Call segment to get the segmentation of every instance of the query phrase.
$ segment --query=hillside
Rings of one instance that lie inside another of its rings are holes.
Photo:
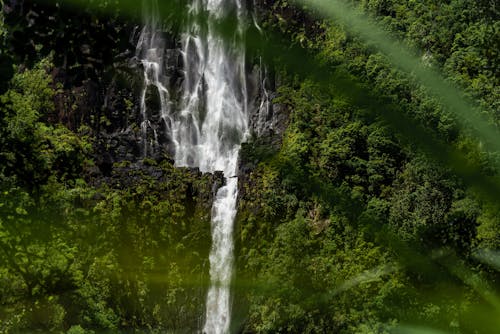
[[[495,1],[437,0],[408,1],[404,0],[309,1],[265,0],[220,2],[221,17],[194,1],[189,11],[181,1],[143,1],[152,8],[133,1],[60,1],[4,0],[0,28],[0,309],[0,333],[192,333],[200,331],[242,333],[496,333],[500,325],[500,246],[498,125],[500,114],[500,7]],[[224,191],[235,194],[235,216],[229,221],[231,242],[225,267],[231,266],[228,305],[221,328],[209,330],[207,292],[226,282],[213,276],[217,216],[224,208]],[[209,125],[217,128],[219,151],[200,154],[214,138],[206,139]],[[236,162],[235,169],[207,167],[209,159]],[[225,113],[210,124],[211,111],[217,104]],[[229,120],[237,111],[247,118]]]

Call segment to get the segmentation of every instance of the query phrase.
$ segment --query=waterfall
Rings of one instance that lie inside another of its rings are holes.
[[[149,151],[158,146],[158,129],[151,122],[146,103],[146,95],[149,88],[154,87],[160,99],[160,114],[166,125],[169,124],[169,120],[171,112],[170,107],[170,98],[163,74],[164,61],[165,43],[161,31],[161,27],[157,0],[147,0],[143,2],[143,13],[150,13],[145,18],[145,24],[141,32],[136,49],[136,58],[141,61],[144,73],[144,83],[140,98],[141,122],[141,132],[143,145],[143,155],[147,156]],[[147,135],[152,132],[154,136],[150,139]]]
[[[241,143],[246,139],[249,131],[249,124],[244,47],[243,43],[245,8],[243,0],[192,0],[188,6],[189,16],[187,27],[181,37],[181,54],[183,62],[183,81],[179,101],[172,103],[168,89],[168,80],[163,69],[165,61],[164,53],[165,43],[161,35],[161,24],[156,0],[145,0],[146,23],[140,35],[136,55],[144,68],[144,85],[141,97],[141,131],[145,154],[157,144],[157,130],[149,119],[151,112],[146,104],[146,92],[152,88],[158,92],[160,104],[159,114],[173,150],[176,166],[198,167],[202,172],[224,171],[225,185],[218,190],[213,204],[211,221],[212,243],[210,254],[210,273],[211,283],[206,300],[206,317],[203,332],[219,334],[229,332],[231,313],[230,290],[233,262],[233,224],[235,218],[238,192],[237,161]],[[229,15],[236,15],[238,24],[232,35],[221,37],[217,32],[217,21]],[[209,18],[208,22],[199,22],[200,13]]]

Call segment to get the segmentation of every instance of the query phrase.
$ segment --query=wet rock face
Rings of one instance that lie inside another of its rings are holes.
[[[262,65],[255,65],[249,79],[249,101],[251,101],[250,108],[250,123],[251,135],[247,142],[243,143],[240,151],[238,164],[239,186],[239,198],[245,198],[246,194],[245,186],[251,184],[250,175],[260,162],[275,155],[281,147],[283,135],[289,123],[289,112],[283,104],[273,102],[277,96],[275,74],[270,72]]]
[[[45,116],[45,121],[55,124],[60,122],[75,132],[90,132],[94,145],[94,160],[98,168],[93,173],[100,173],[104,177],[111,175],[114,164],[124,161],[136,163],[146,156],[158,161],[166,159],[173,153],[168,132],[159,112],[159,97],[155,89],[149,89],[146,98],[151,123],[144,138],[141,132],[140,91],[143,84],[143,68],[141,63],[134,55],[141,24],[139,17],[126,20],[118,16],[103,19],[94,15],[90,7],[76,14],[72,8],[31,0],[5,0],[3,9],[6,25],[17,27],[9,38],[14,53],[25,56],[29,64],[38,58],[53,52],[54,69],[52,75],[54,82],[62,88],[55,98],[55,112]],[[281,136],[286,128],[288,115],[279,104],[273,104],[276,89],[274,75],[256,58],[247,60],[247,82],[250,112],[251,138],[244,146],[240,159],[242,174],[251,169],[257,158],[249,149],[252,145],[277,149],[281,142]],[[165,35],[165,56],[164,73],[173,104],[179,103],[183,78],[179,36],[174,33]],[[268,4],[264,1],[249,1],[248,8],[259,15]],[[144,142],[153,142],[154,138],[159,143],[155,148],[144,151]],[[34,45],[42,45],[41,50],[34,50]],[[102,45],[110,46],[103,49]]]
[[[89,129],[94,145],[94,160],[104,176],[112,163],[126,160],[134,162],[141,158],[139,126],[140,122],[137,93],[137,88],[139,84],[138,74],[128,67],[128,63],[124,62],[117,68],[113,68],[103,72],[101,77],[95,80],[87,79],[81,85],[69,87],[55,96],[56,109],[55,115],[50,115],[48,121],[54,123],[62,123],[75,132],[80,132],[84,129]],[[56,82],[60,82],[63,69],[56,69],[53,75]]]
[[[109,174],[92,179],[92,183],[98,187],[103,184],[107,184],[117,189],[125,189],[133,187],[147,179],[160,183],[176,182],[176,174],[189,181],[195,183],[200,182],[212,186],[204,190],[204,194],[207,198],[207,203],[212,203],[212,197],[216,195],[218,189],[225,184],[224,178],[222,172],[208,173],[201,173],[198,168],[175,168],[172,160],[164,160],[160,162],[149,158],[146,158],[135,162],[123,161],[119,163],[115,163]],[[187,191],[193,192],[198,185],[190,184],[186,185]],[[190,196],[198,195],[191,192]]]
[[[250,126],[251,138],[249,142],[255,141],[258,138],[275,146],[279,146],[281,142],[281,138],[288,124],[288,114],[281,104],[276,103],[278,81],[271,65],[263,63],[262,58],[257,55],[252,59],[247,60],[247,87],[248,93]]]
[[[98,79],[105,69],[128,58],[127,50],[131,51],[129,37],[133,31],[134,23],[138,21],[136,17],[125,20],[111,3],[102,4],[99,8],[107,12],[105,16],[95,9],[95,4],[90,1],[81,1],[81,7],[69,6],[63,1],[5,0],[2,7],[5,26],[9,27],[6,38],[12,53],[19,57],[19,61],[30,65],[41,57],[51,54],[56,67],[64,69],[65,75],[64,80],[65,88],[72,86],[78,86],[86,79]]]
[[[18,62],[30,66],[40,58],[50,56],[54,64],[54,68],[51,74],[58,91],[55,97],[55,111],[42,117],[44,121],[54,124],[63,124],[74,132],[83,132],[93,138],[94,148],[94,159],[103,175],[107,174],[112,164],[123,160],[136,161],[140,158],[138,143],[137,128],[140,123],[138,103],[138,89],[141,83],[140,69],[131,65],[130,61],[135,51],[134,41],[130,37],[139,22],[138,18],[123,18],[117,13],[100,17],[90,2],[77,10],[71,6],[31,0],[5,0],[3,8],[5,23],[9,28],[6,39],[12,53],[19,57]],[[111,7],[109,13],[114,13]]]

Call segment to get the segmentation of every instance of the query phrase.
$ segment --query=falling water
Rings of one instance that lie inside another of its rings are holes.
[[[229,332],[231,312],[229,284],[231,280],[233,261],[233,224],[236,213],[238,189],[237,166],[238,154],[241,144],[246,138],[249,130],[247,104],[247,95],[243,38],[245,9],[242,0],[194,0],[188,5],[189,21],[181,39],[184,76],[180,100],[174,109],[167,87],[167,78],[163,72],[164,60],[164,42],[161,36],[161,29],[156,0],[146,0],[147,23],[140,35],[136,55],[143,65],[145,82],[141,99],[142,130],[144,149],[147,155],[148,147],[156,145],[156,130],[149,120],[146,102],[146,91],[152,87],[158,91],[161,106],[160,115],[174,149],[175,165],[179,166],[198,167],[203,172],[224,171],[225,185],[218,190],[212,209],[212,246],[210,254],[210,269],[211,285],[208,292],[206,304],[206,317],[203,332],[219,334]],[[216,31],[216,21],[229,15],[237,15],[238,24],[231,38],[222,38]],[[208,22],[199,22],[199,14],[208,15]],[[147,140],[150,131],[154,133],[153,140]]]
[[[143,13],[149,13],[145,18],[146,23],[140,35],[136,50],[136,57],[141,61],[144,73],[144,83],[140,98],[141,122],[141,130],[143,146],[143,155],[147,155],[149,150],[158,146],[158,138],[157,129],[151,122],[146,103],[146,97],[149,86],[155,87],[159,97],[161,108],[161,117],[166,123],[170,116],[170,98],[168,90],[165,83],[165,79],[163,75],[165,44],[162,34],[157,0],[147,0],[143,2]],[[150,140],[147,135],[152,132],[154,137]]]

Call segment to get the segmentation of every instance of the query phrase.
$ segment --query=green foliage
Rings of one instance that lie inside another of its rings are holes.
[[[397,275],[389,274],[390,280],[384,272],[388,261],[378,248],[365,241],[361,233],[356,233],[334,217],[327,218],[320,221],[309,212],[308,217],[303,217],[299,211],[299,216],[289,222],[281,224],[277,229],[275,238],[267,248],[266,254],[260,259],[253,258],[251,263],[258,266],[257,282],[263,283],[249,292],[248,300],[250,304],[249,317],[247,325],[259,332],[297,332],[312,333],[325,331],[343,333],[357,332],[358,328],[378,323],[377,315],[384,314],[384,305],[391,293],[395,293],[399,285]],[[248,270],[257,269],[251,266]]]
[[[498,280],[500,232],[498,204],[479,201],[476,193],[455,175],[452,168],[431,161],[384,118],[384,105],[370,109],[363,101],[365,90],[387,102],[466,156],[487,175],[495,174],[495,154],[485,153],[482,143],[460,128],[454,113],[414,80],[417,73],[404,74],[395,68],[395,60],[378,53],[337,21],[315,19],[313,10],[285,1],[263,1],[262,28],[287,36],[287,49],[275,55],[279,80],[277,103],[291,116],[279,150],[263,141],[246,144],[241,157],[256,165],[242,186],[237,225],[237,254],[235,331],[247,332],[418,333],[485,333],[497,331],[499,306],[494,284]],[[105,67],[113,67],[117,48],[128,43],[129,28],[119,20],[118,1],[80,1],[85,15],[75,18],[74,9],[24,0],[25,12],[10,11],[0,18],[0,70],[6,79],[0,91],[0,332],[47,332],[66,333],[198,331],[208,282],[209,218],[216,177],[173,167],[171,163],[147,158],[140,162],[122,161],[111,166],[110,175],[97,180],[91,176],[93,143],[84,127],[78,134],[61,125],[47,122],[56,111],[54,100],[60,89],[51,75],[54,63],[68,72],[68,85],[98,78]],[[496,6],[492,1],[435,1],[363,0],[353,2],[416,50],[426,69],[440,70],[460,86],[497,121],[499,95],[498,20]],[[346,70],[352,82],[316,83],[314,75],[299,78],[278,66],[293,47],[305,48],[308,56],[325,68]],[[111,116],[93,115],[100,126],[111,129],[114,125]],[[131,112],[134,104],[124,97],[122,111]],[[111,10],[111,17],[98,16],[94,10]],[[12,72],[12,55],[21,63]]]
[[[89,144],[64,127],[49,125],[43,122],[44,118],[54,111],[54,96],[56,92],[52,78],[47,74],[52,66],[48,58],[37,64],[33,69],[19,69],[12,79],[10,89],[0,97],[2,107],[0,153],[3,162],[0,173],[8,177],[16,177],[28,187],[33,189],[46,182],[50,174],[55,170],[59,172],[62,178],[74,178],[81,172],[84,159],[90,150]]]
[[[395,33],[404,38],[424,53],[424,57],[432,64],[442,65],[448,76],[467,90],[475,100],[481,102],[481,108],[490,111],[497,120],[498,116],[499,76],[498,70],[500,59],[498,53],[498,38],[492,37],[498,35],[499,27],[498,15],[499,11],[498,5],[487,1],[474,1],[454,0],[445,2],[432,0],[418,1],[390,1],[364,0],[358,1],[363,8],[373,14]]]
[[[209,215],[212,181],[209,175],[202,177],[187,170],[177,170],[165,161],[160,169],[167,177],[160,181],[142,174],[130,188],[115,188],[104,186],[98,189],[92,188],[84,180],[76,179],[70,184],[60,182],[54,174],[38,191],[37,203],[33,200],[34,196],[18,188],[3,191],[0,221],[0,278],[11,283],[2,285],[0,326],[4,332],[43,330],[52,332],[81,331],[85,328],[92,328],[98,331],[140,329],[145,331],[162,329],[190,331],[194,329],[202,312],[208,279]],[[126,177],[122,173],[117,180]]]
[[[480,203],[474,193],[445,166],[431,161],[391,129],[382,117],[375,117],[353,104],[364,105],[347,99],[339,82],[314,84],[314,76],[300,80],[283,70],[280,74],[279,96],[274,100],[290,111],[290,124],[284,134],[282,147],[275,156],[265,158],[251,174],[239,206],[238,274],[254,282],[237,294],[242,305],[239,326],[245,332],[295,332],[382,333],[409,329],[397,323],[419,323],[425,327],[460,333],[476,332],[487,333],[491,327],[478,321],[469,322],[472,314],[486,306],[479,296],[485,291],[494,295],[494,287],[478,289],[486,276],[498,278],[498,274],[477,267],[471,255],[479,248],[498,248],[496,205]],[[491,157],[481,151],[480,145],[458,126],[456,119],[409,76],[401,73],[382,54],[377,54],[335,22],[325,21],[314,34],[305,35],[303,45],[316,52],[318,63],[335,68],[346,68],[357,82],[365,82],[373,93],[394,104],[399,112],[409,115],[451,145],[456,147],[487,173],[493,173]],[[408,42],[424,49],[428,67],[444,66],[450,77],[455,78],[458,72],[447,64],[466,50],[467,46],[451,48],[455,34],[476,35],[463,22],[473,22],[487,31],[491,21],[483,21],[476,15],[460,17],[460,10],[451,14],[458,2],[446,4],[392,1],[362,1],[361,5]],[[284,22],[279,17],[298,9],[285,1],[277,1],[272,7],[277,19],[269,18],[266,24],[290,35],[291,41],[307,20]],[[470,78],[487,79],[479,72],[499,62],[489,53],[488,62],[478,62]],[[471,79],[465,85],[479,88],[483,99],[495,96],[494,87],[479,86]],[[484,44],[475,50],[480,53],[493,46]],[[495,82],[497,76],[489,71],[489,82]],[[468,277],[476,277],[480,284],[474,285]],[[444,254],[458,254],[459,260]],[[490,314],[499,314],[494,306]],[[251,152],[244,151],[244,156],[253,156]]]
[[[77,134],[60,124],[51,124],[45,121],[54,110],[54,97],[57,91],[50,75],[52,65],[47,58],[31,69],[19,67],[6,92],[1,96],[0,183],[0,310],[0,331],[7,333],[40,331],[86,333],[140,329],[146,331],[154,329],[193,331],[202,313],[208,277],[209,217],[214,177],[183,169],[175,169],[169,161],[158,162],[149,159],[142,162],[141,169],[126,162],[116,165],[109,184],[89,184],[88,170],[94,168],[91,154],[94,148],[85,130]],[[154,175],[162,175],[161,179],[145,174],[142,170],[155,169]]]

